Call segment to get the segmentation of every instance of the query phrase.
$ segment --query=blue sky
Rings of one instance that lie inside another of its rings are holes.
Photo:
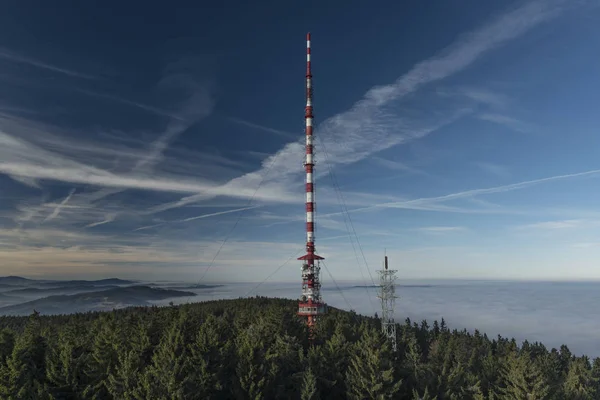
[[[374,278],[385,250],[401,278],[537,279],[599,279],[600,271],[594,264],[600,255],[600,211],[598,204],[600,97],[599,63],[600,3],[593,1],[536,1],[490,2],[463,0],[451,3],[387,2],[379,8],[364,4],[301,2],[295,4],[232,4],[208,10],[191,1],[162,4],[105,2],[98,8],[78,2],[6,6],[0,20],[0,273],[35,277],[86,278],[113,276],[153,280],[260,281],[277,271],[270,280],[299,280],[298,260],[277,268],[304,247],[303,132],[305,33],[312,32],[317,164],[317,248],[335,280]],[[349,210],[353,226],[347,227],[344,206]],[[353,227],[361,243],[353,246]]]

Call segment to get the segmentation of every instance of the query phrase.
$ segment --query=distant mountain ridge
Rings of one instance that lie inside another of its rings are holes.
[[[14,285],[12,290],[3,292],[4,294],[13,295],[41,295],[62,294],[73,294],[79,292],[86,292],[110,289],[120,287],[115,285],[90,285],[83,284],[79,285],[70,285],[54,287],[55,286],[41,288],[39,287],[29,287],[14,289]]]
[[[108,278],[96,280],[61,280],[39,279],[34,279],[17,276],[0,276],[0,287],[10,286],[41,285],[59,285],[63,286],[80,285],[125,285],[138,283],[137,281],[125,280],[118,278]]]
[[[3,277],[0,277],[0,285],[20,285],[27,284],[31,282],[35,282],[35,280],[30,279],[17,276],[7,276]]]
[[[164,300],[169,298],[197,296],[192,292],[155,288],[143,286],[135,286],[119,287],[91,292],[80,293],[69,295],[55,295],[15,305],[0,307],[0,315],[27,315],[32,313],[34,309],[42,314],[64,314],[93,311],[109,311],[113,309],[123,308],[133,306],[145,306],[150,305],[150,301]]]

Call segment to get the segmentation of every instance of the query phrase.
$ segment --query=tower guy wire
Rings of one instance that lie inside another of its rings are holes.
[[[217,251],[209,264],[200,277],[198,281],[197,285],[201,285],[200,284],[208,272],[214,265],[215,261],[223,248],[238,225],[242,217],[245,210],[252,209],[250,207],[254,200],[259,190],[269,174],[272,168],[279,156],[279,153],[276,153],[272,158],[271,162],[268,165],[265,172],[262,176],[255,190],[250,198],[247,203],[244,211],[240,212],[234,224],[220,245]],[[187,303],[189,303],[190,298],[188,298]]]
[[[231,229],[228,233],[215,254],[210,263],[207,267],[204,272],[199,279],[198,284],[202,281],[204,277],[213,266],[216,259],[234,231],[238,225],[243,215],[243,212],[240,212],[234,224]],[[265,172],[262,176],[256,188],[248,202],[245,209],[249,209],[256,196],[259,190],[269,174],[273,166],[279,155],[277,152],[273,157],[267,168]]]
[[[333,170],[332,164],[330,161],[327,149],[323,141],[317,138],[319,141],[324,152],[325,160],[334,189],[337,196],[346,229],[357,263],[365,288],[369,302],[374,312],[376,309],[372,301],[371,295],[361,265],[356,246],[354,242],[355,241],[359,248],[373,286],[376,286],[361,245],[348,210],[342,193]],[[352,232],[354,233],[354,238],[353,240]]]
[[[301,249],[287,259],[284,263],[280,265],[270,274],[262,281],[260,282],[253,288],[244,295],[244,297],[248,297],[250,294],[256,290],[278,272],[285,266],[293,259],[299,255],[304,249],[305,248],[301,248]]]
[[[328,268],[327,267],[324,261],[322,261],[323,268],[325,269],[334,284],[348,307],[349,307],[349,310],[353,309],[352,305],[351,304],[347,299],[342,290],[334,278],[332,274]]]

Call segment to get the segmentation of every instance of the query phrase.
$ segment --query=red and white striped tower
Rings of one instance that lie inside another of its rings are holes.
[[[298,259],[303,261],[302,270],[302,295],[299,304],[298,315],[306,317],[310,338],[313,338],[314,330],[318,315],[326,313],[326,304],[322,302],[320,291],[321,287],[320,278],[320,269],[319,260],[325,259],[316,254],[314,241],[315,211],[313,171],[314,170],[313,149],[313,119],[311,57],[311,41],[310,32],[307,35],[307,59],[306,82],[306,104],[305,111],[306,133],[306,158],[304,163],[306,174],[306,254]]]

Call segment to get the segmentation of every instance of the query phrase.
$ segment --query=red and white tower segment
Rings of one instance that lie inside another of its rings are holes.
[[[313,173],[314,164],[313,161],[313,135],[312,92],[311,55],[311,47],[310,32],[307,35],[307,52],[306,87],[305,127],[306,137],[306,157],[305,161],[306,179],[306,212],[307,234],[307,252],[314,252],[314,196]]]
[[[304,261],[302,267],[302,295],[299,305],[298,315],[307,317],[307,323],[310,331],[313,332],[318,315],[326,312],[326,304],[322,302],[320,291],[321,286],[319,277],[320,273],[319,261],[324,258],[317,255],[314,244],[315,210],[314,185],[313,176],[314,165],[313,152],[314,147],[313,142],[313,114],[312,91],[311,56],[311,42],[310,33],[307,33],[307,40],[306,97],[305,118],[306,126],[306,156],[304,164],[306,175],[306,254],[298,259]]]

